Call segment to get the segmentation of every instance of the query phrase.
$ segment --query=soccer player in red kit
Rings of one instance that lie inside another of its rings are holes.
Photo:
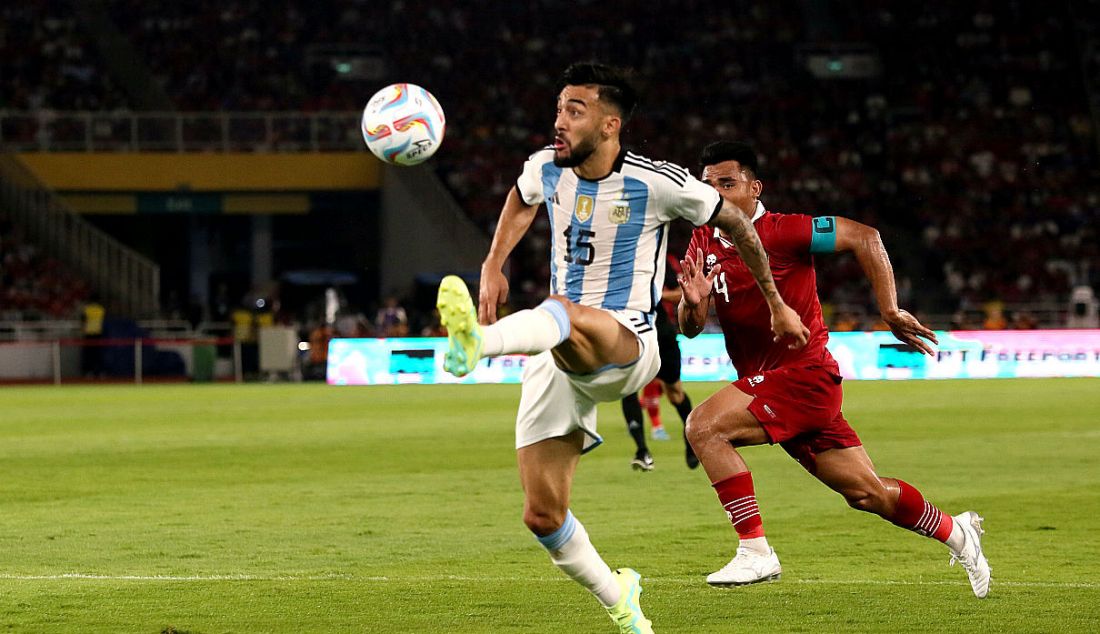
[[[738,379],[697,406],[689,417],[687,435],[740,539],[735,557],[724,568],[706,577],[709,584],[723,586],[747,584],[779,578],[781,567],[774,550],[768,545],[754,492],[752,476],[736,447],[778,443],[813,476],[843,496],[851,507],[876,514],[901,527],[944,543],[967,571],[975,596],[986,597],[991,571],[981,548],[982,518],[970,511],[951,517],[926,500],[916,488],[902,480],[878,476],[860,440],[841,412],[842,394],[839,367],[827,349],[828,333],[822,318],[813,265],[815,254],[851,250],[871,283],[883,320],[899,340],[929,355],[936,336],[909,313],[898,308],[893,270],[877,230],[846,218],[771,213],[758,201],[763,185],[757,178],[757,157],[749,145],[721,141],[707,146],[702,153],[703,181],[716,188],[723,198],[745,210],[756,208],[751,218],[766,251],[777,287],[811,332],[807,345],[797,350],[773,339],[767,307],[737,252],[721,231],[706,226],[695,231],[684,260],[680,282],[684,292],[677,313],[682,332],[692,338],[702,330],[710,305],[714,305]]]

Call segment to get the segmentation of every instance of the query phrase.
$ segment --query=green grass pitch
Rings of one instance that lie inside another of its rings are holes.
[[[511,430],[519,386],[420,386],[337,388],[321,385],[0,388],[0,631],[35,632],[570,632],[612,632],[611,623],[592,596],[559,573],[523,525]],[[686,470],[679,441],[651,443],[658,466],[651,474],[630,471],[632,449],[616,403],[600,407],[604,445],[581,460],[571,507],[611,567],[632,566],[643,574],[642,604],[658,632],[1096,632],[1100,616],[1100,380],[848,382],[845,413],[859,431],[881,474],[906,478],[948,513],[974,508],[986,517],[985,545],[995,579],[988,600],[978,601],[942,546],[854,510],[803,472],[779,447],[747,449],[767,532],[785,567],[780,582],[735,589],[710,589],[703,578],[730,558],[736,540],[702,471]],[[689,395],[698,403],[719,386],[688,384]],[[666,403],[665,423],[678,436],[679,420]]]

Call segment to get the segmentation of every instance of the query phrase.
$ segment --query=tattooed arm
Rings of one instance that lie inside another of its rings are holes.
[[[725,232],[733,241],[741,258],[750,270],[767,302],[771,313],[771,323],[776,341],[788,339],[790,348],[798,348],[804,346],[808,340],[809,330],[801,321],[797,313],[786,305],[777,289],[770,268],[767,254],[750,219],[751,213],[755,211],[755,200],[750,211],[743,211],[741,207],[725,199],[722,208],[709,223]]]

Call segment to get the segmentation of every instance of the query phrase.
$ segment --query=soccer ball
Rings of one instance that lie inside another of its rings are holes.
[[[417,165],[431,157],[438,149],[443,139],[445,130],[445,117],[441,107],[433,95],[418,85],[406,83],[388,85],[373,95],[364,109],[361,122],[361,129],[367,146],[373,154],[386,163],[405,166]]]

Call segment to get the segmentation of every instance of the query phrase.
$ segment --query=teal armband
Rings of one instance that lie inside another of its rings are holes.
[[[810,253],[831,253],[836,251],[836,218],[832,216],[823,216],[812,218],[812,230],[810,248]]]

